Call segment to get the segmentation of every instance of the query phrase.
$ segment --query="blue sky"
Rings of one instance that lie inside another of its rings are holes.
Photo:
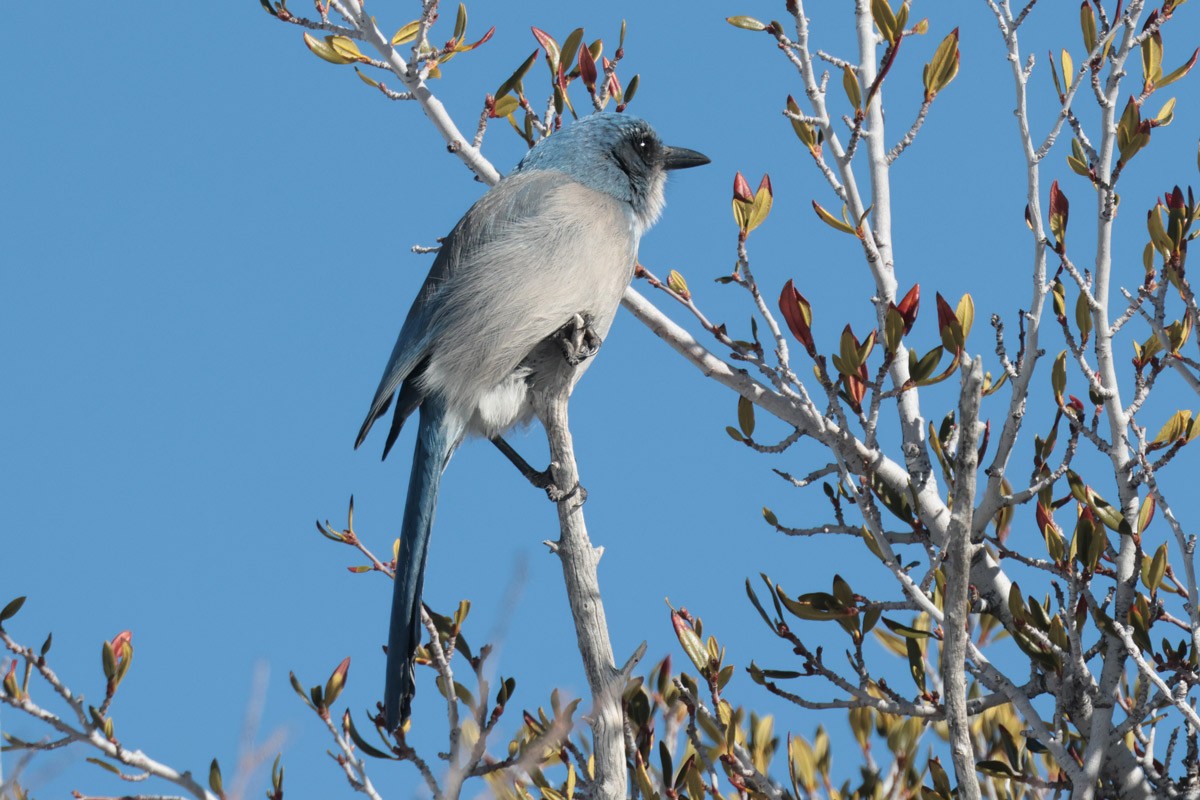
[[[181,6],[56,15],[54,41],[28,33],[0,49],[7,123],[0,128],[0,217],[5,243],[0,360],[5,377],[0,472],[5,519],[0,597],[30,596],[11,632],[34,646],[53,630],[52,664],[74,689],[101,696],[100,641],[131,628],[137,656],[114,713],[119,737],[166,762],[202,773],[214,755],[231,771],[256,664],[270,668],[261,737],[283,730],[289,781],[314,797],[345,790],[320,727],[287,686],[289,669],[313,685],[348,654],[354,660],[344,701],[361,710],[381,693],[389,582],[345,572],[361,558],[316,536],[314,518],[341,523],[350,494],[356,495],[356,529],[383,555],[399,527],[412,433],[380,464],[381,434],[356,453],[350,448],[402,319],[431,259],[408,251],[444,235],[483,189],[444,147],[416,104],[390,102],[302,46],[300,29],[274,21],[252,0],[202,10]],[[764,504],[795,525],[822,514],[820,495],[789,490],[769,468],[800,472],[825,462],[807,442],[780,457],[756,456],[728,439],[736,398],[701,376],[624,312],[571,407],[593,541],[605,547],[600,575],[619,661],[648,639],[648,664],[677,649],[663,599],[690,607],[728,647],[731,663],[787,666],[787,652],[758,624],[741,582],[763,569],[795,592],[827,588],[835,570],[863,587],[884,577],[846,542],[785,541],[760,521]],[[773,295],[791,277],[817,308],[817,336],[829,344],[847,321],[860,333],[872,327],[869,280],[857,244],[820,224],[808,203],[835,204],[780,113],[786,94],[803,95],[797,77],[766,36],[730,28],[725,15],[781,16],[782,3],[613,3],[587,5],[542,2],[471,5],[471,33],[498,26],[492,42],[453,61],[434,88],[464,130],[473,129],[482,101],[534,47],[530,24],[562,37],[577,24],[612,43],[623,18],[629,22],[622,76],[643,75],[632,110],[652,121],[666,142],[706,152],[713,164],[672,177],[664,220],[642,243],[641,261],[660,275],[679,268],[710,316],[744,332],[751,306],[735,289],[710,282],[737,259],[729,202],[733,173],[771,174],[777,199],[770,220],[750,238],[754,272]],[[974,349],[991,354],[986,318],[1029,302],[1023,166],[1015,135],[1011,80],[994,21],[982,3],[918,3],[913,17],[930,16],[931,34],[908,45],[887,84],[889,140],[905,132],[919,105],[920,68],[945,32],[961,26],[961,76],[936,102],[923,134],[893,171],[899,283],[923,285],[925,346],[933,346],[933,290],[953,299],[970,290],[978,305]],[[540,543],[556,534],[554,509],[486,443],[463,447],[446,474],[426,586],[426,602],[443,611],[470,597],[475,644],[501,634],[498,671],[517,677],[519,706],[546,704],[551,686],[585,692],[557,562]],[[1198,93],[1194,76],[1166,92],[1180,97],[1174,125],[1159,131],[1125,177],[1121,284],[1139,281],[1144,209],[1173,184],[1194,181]],[[1034,128],[1045,131],[1055,110],[1042,54],[1066,46],[1081,54],[1074,9],[1043,6],[1030,22],[1025,50],[1039,55]],[[37,797],[118,790],[77,751],[39,758],[26,776]],[[814,46],[848,55],[854,32],[846,4],[812,3]],[[842,722],[781,707],[739,674],[734,699],[780,713],[780,727],[805,732]],[[1185,61],[1200,31],[1190,6],[1166,36],[1166,68]],[[484,153],[503,171],[519,160],[524,145],[502,123],[492,123]],[[1057,157],[1043,176],[1062,180],[1082,229],[1092,193]],[[29,2],[6,9],[11,31],[43,31],[46,11]],[[416,793],[417,773],[407,767],[372,773],[394,797]],[[373,8],[386,30],[415,17],[414,3]],[[415,712],[441,735],[431,682],[424,683]],[[512,439],[536,464],[545,458],[539,430]],[[928,394],[924,413],[936,422],[952,404],[948,390]],[[37,732],[8,712],[0,723],[18,736]],[[545,86],[540,60],[526,85]]]

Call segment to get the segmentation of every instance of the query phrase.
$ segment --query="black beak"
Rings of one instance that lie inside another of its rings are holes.
[[[696,151],[685,148],[680,148],[664,146],[663,161],[664,170],[671,170],[695,167],[710,163],[710,158]]]

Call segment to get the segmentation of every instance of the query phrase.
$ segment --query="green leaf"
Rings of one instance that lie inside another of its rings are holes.
[[[220,767],[217,759],[215,758],[211,761],[208,779],[209,786],[218,797],[224,798],[223,784]]]
[[[931,758],[928,762],[928,768],[930,776],[934,785],[934,789],[938,797],[942,800],[951,800],[951,788],[947,773],[938,760]]]
[[[630,80],[625,88],[621,98],[623,103],[627,105],[632,101],[640,85],[640,74],[635,74]]]
[[[503,97],[516,89],[518,94],[523,95],[523,89],[522,82],[524,77],[535,61],[538,54],[539,50],[535,49],[531,54],[500,86],[493,94],[497,99]]]
[[[895,633],[905,638],[912,639],[924,639],[932,636],[931,632],[910,627],[884,617],[881,618],[885,626]]]
[[[1004,762],[997,760],[983,760],[976,763],[977,770],[986,774],[1006,778],[1010,778],[1017,777],[1010,767]]]
[[[344,718],[345,727],[351,739],[361,752],[368,756],[373,758],[394,760],[395,757],[374,747],[363,738],[357,729],[350,714],[347,712]]]
[[[1162,583],[1167,567],[1167,546],[1164,542],[1158,548],[1151,559],[1143,559],[1143,581],[1146,587],[1153,595]]]
[[[754,405],[748,398],[741,396],[738,401],[738,420],[741,431],[747,438],[752,437],[755,427],[755,420]]]
[[[1051,377],[1053,393],[1060,406],[1062,403],[1062,397],[1065,391],[1067,375],[1066,370],[1066,350],[1060,352],[1053,362]]]
[[[0,624],[15,616],[23,606],[26,600],[26,596],[20,596],[6,604],[0,612]]]
[[[576,28],[570,32],[564,41],[561,49],[560,62],[563,66],[564,71],[575,75],[574,69],[568,69],[568,65],[574,65],[576,62],[578,50],[582,42],[584,32],[584,28]]]
[[[916,639],[909,637],[905,639],[907,658],[909,663],[910,673],[913,678],[914,682],[922,694],[926,692],[925,670],[924,666],[922,648]]]

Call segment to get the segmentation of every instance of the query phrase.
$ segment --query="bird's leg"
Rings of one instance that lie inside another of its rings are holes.
[[[534,469],[503,437],[498,436],[491,438],[492,442],[532,485],[545,491],[552,502],[556,502],[569,497],[577,492],[580,494],[581,502],[586,501],[587,492],[583,487],[578,485],[569,492],[565,492],[556,486],[553,480],[550,468],[540,471]]]
[[[501,436],[491,438],[492,442],[532,485],[541,489],[547,489],[553,485],[549,468],[540,472],[535,469]]]
[[[597,354],[603,340],[591,325],[591,320],[578,313],[556,332],[555,336],[563,353],[565,359],[569,365],[576,366]]]

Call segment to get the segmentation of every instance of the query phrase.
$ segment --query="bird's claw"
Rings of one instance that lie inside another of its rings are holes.
[[[576,482],[575,486],[568,491],[564,491],[551,482],[548,486],[544,487],[548,497],[551,501],[556,503],[568,500],[572,497],[577,495],[579,499],[579,506],[581,506],[587,501],[588,492],[580,483]]]
[[[564,491],[554,481],[551,468],[549,467],[541,472],[534,472],[526,476],[532,485],[545,491],[549,500],[556,503],[566,500],[578,494],[581,506],[587,500],[587,490],[577,482],[572,489]]]
[[[570,321],[556,332],[556,337],[565,359],[570,366],[577,366],[598,353],[602,339],[592,326],[591,321],[580,314],[575,314]]]

